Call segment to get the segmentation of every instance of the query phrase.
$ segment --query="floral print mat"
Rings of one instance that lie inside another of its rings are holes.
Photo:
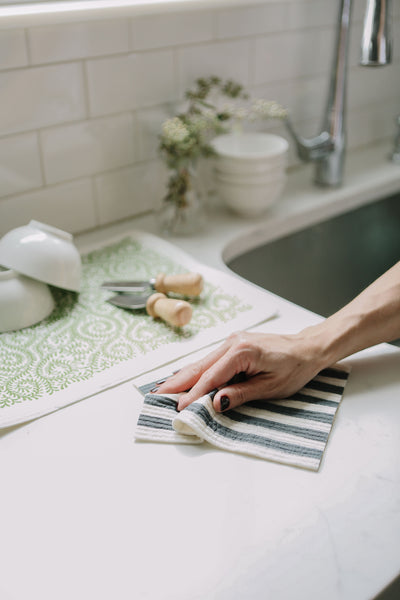
[[[138,234],[93,251],[82,257],[83,274],[80,294],[52,288],[57,307],[47,319],[32,327],[0,335],[0,427],[6,427],[50,412],[95,393],[102,389],[134,377],[145,371],[221,339],[234,330],[248,326],[271,316],[271,308],[264,305],[261,313],[254,305],[249,294],[243,294],[243,283],[227,274],[202,266],[170,244],[150,235]],[[124,279],[148,280],[159,272],[178,273],[190,270],[202,272],[205,282],[202,296],[193,302],[193,315],[189,324],[182,328],[173,328],[162,321],[150,318],[144,309],[132,311],[115,307],[105,300],[114,294],[100,289],[101,283],[107,280]]]

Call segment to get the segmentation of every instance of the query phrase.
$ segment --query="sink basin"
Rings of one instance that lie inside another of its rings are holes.
[[[248,280],[282,297],[325,317],[337,311],[391,266],[400,260],[400,192],[398,194],[376,201],[265,244],[244,253],[230,260],[226,265],[233,271]],[[400,346],[400,339],[392,343]]]

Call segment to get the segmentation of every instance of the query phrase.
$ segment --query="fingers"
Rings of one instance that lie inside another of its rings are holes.
[[[238,357],[232,350],[227,350],[217,361],[212,363],[206,371],[204,371],[190,390],[190,391],[180,396],[178,404],[178,410],[182,410],[192,402],[197,399],[223,386],[235,376],[242,371]]]
[[[213,401],[215,410],[219,412],[233,408],[253,399],[264,398],[266,393],[265,385],[268,379],[268,374],[260,371],[260,365],[255,357],[259,355],[256,343],[249,343],[249,334],[244,335],[239,332],[230,336],[221,346],[199,361],[185,367],[164,382],[156,391],[160,393],[181,393],[178,403],[178,410],[180,411],[199,398],[214,391],[215,393]],[[246,381],[238,381],[238,376],[242,375],[241,380],[245,374]]]
[[[275,392],[275,387],[270,380],[267,374],[263,373],[258,375],[251,377],[242,382],[232,384],[224,385],[216,392],[213,398],[213,405],[216,412],[224,412],[228,410],[236,408],[252,400],[257,400],[281,397]],[[178,410],[180,411],[187,407],[192,402],[210,392],[196,391],[193,397],[193,389],[188,393],[184,393],[179,397]],[[199,386],[196,390],[200,390]]]
[[[266,399],[274,395],[273,394],[266,374],[261,374],[250,378],[243,382],[237,383],[220,388],[214,397],[213,402],[214,407],[217,412],[223,412],[227,410],[233,409],[243,404],[252,400]]]
[[[223,356],[227,349],[228,345],[227,340],[218,348],[199,361],[188,365],[184,367],[172,376],[167,379],[164,383],[157,388],[157,392],[164,393],[175,393],[184,392],[193,387],[198,381],[204,372],[205,372],[217,361]],[[225,378],[224,382],[228,380]]]
[[[238,407],[244,403],[255,399],[286,398],[298,390],[313,377],[319,367],[314,358],[310,362],[309,353],[302,340],[295,336],[281,336],[243,332],[239,332],[230,336],[221,346],[199,361],[184,368],[160,386],[157,391],[161,393],[181,393],[178,403],[178,410],[182,410],[192,402],[207,394],[213,398],[213,404],[217,413]],[[245,373],[245,380],[237,381],[237,375]]]

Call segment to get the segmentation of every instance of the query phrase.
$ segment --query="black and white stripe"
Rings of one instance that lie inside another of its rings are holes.
[[[140,388],[145,397],[143,408],[139,417],[135,435],[137,439],[179,443],[200,443],[204,440],[221,449],[311,469],[318,470],[349,373],[341,368],[330,368],[322,371],[296,394],[284,400],[257,400],[223,413],[215,413],[212,402],[212,393],[194,402],[181,412],[177,411],[177,396],[148,393],[158,382],[153,382]]]

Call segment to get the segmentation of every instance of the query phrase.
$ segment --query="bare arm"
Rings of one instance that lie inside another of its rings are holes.
[[[294,335],[259,334],[242,332],[232,335],[216,350],[197,363],[186,366],[159,388],[159,393],[177,393],[192,388],[189,392],[180,397],[178,408],[182,410],[194,400],[216,388],[220,388],[213,401],[217,411],[226,410],[253,399],[286,397],[296,392],[322,369],[360,350],[382,342],[388,342],[400,337],[400,261],[367,288],[346,306],[319,324],[305,329]],[[238,373],[246,373],[246,381],[225,385]]]
[[[317,341],[326,354],[325,363],[330,364],[363,349],[382,342],[388,342],[400,337],[400,261],[374,282],[346,306],[320,324],[305,331],[311,336],[315,335]]]

